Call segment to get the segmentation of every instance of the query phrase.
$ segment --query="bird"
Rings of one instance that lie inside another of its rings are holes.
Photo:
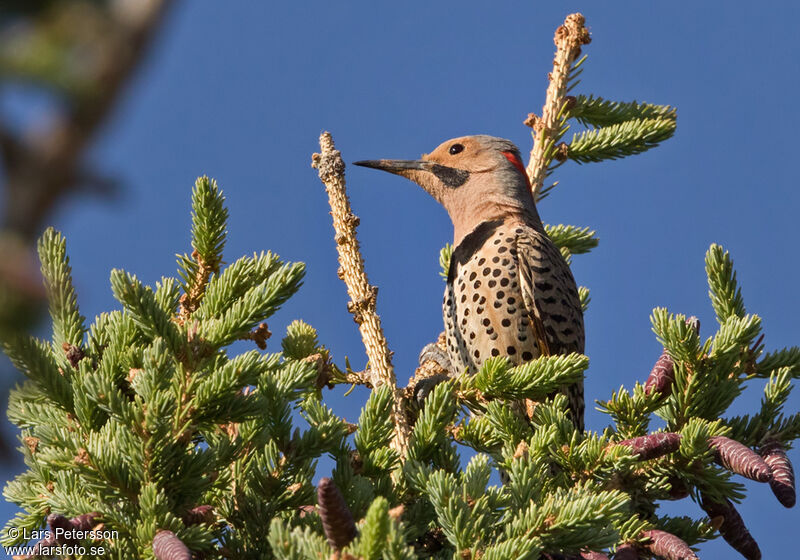
[[[503,355],[516,365],[544,356],[584,352],[585,334],[582,308],[576,284],[569,266],[561,252],[548,236],[538,213],[530,182],[518,148],[509,140],[487,135],[471,135],[448,140],[417,160],[384,159],[357,161],[355,165],[381,170],[407,178],[423,188],[447,210],[453,226],[453,247],[442,305],[449,371],[453,374],[465,371],[475,374],[486,359]],[[584,409],[583,386],[581,382],[564,388],[573,424],[582,431]]]

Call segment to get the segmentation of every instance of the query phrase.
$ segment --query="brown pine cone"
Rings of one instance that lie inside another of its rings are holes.
[[[773,441],[766,444],[760,448],[759,453],[769,467],[773,478],[769,482],[772,490],[777,499],[784,507],[789,508],[793,507],[796,502],[796,495],[794,473],[792,465],[784,450],[783,446],[778,442]]]
[[[341,492],[331,478],[322,478],[318,485],[318,508],[325,534],[331,547],[340,550],[349,544],[355,537],[357,533],[354,520]]]
[[[626,440],[619,441],[619,445],[624,445],[630,447],[639,460],[647,460],[652,459],[677,451],[680,446],[681,438],[680,434],[669,432],[659,432]]]
[[[664,531],[655,529],[643,532],[643,536],[648,537],[651,541],[644,546],[653,554],[661,557],[667,560],[699,560],[689,546],[682,540],[676,536]]]
[[[715,461],[730,471],[759,482],[766,482],[772,479],[772,475],[769,466],[761,457],[748,447],[732,439],[722,436],[709,437],[709,444],[715,452]]]
[[[740,515],[731,502],[727,500],[723,503],[715,502],[701,492],[701,506],[711,518],[722,517],[723,521],[719,528],[719,532],[726,542],[739,552],[748,560],[761,560],[761,553],[759,547],[747,529]]]
[[[154,555],[157,560],[191,560],[191,553],[184,543],[171,531],[163,530],[159,530],[156,534],[153,540],[153,551]]]

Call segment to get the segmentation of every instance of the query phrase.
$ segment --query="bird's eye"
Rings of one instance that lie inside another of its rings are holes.
[[[456,144],[451,145],[449,149],[449,153],[452,155],[458,154],[464,150],[464,146],[461,144],[456,143]]]

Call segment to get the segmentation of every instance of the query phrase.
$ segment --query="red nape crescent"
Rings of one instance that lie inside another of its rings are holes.
[[[502,151],[501,153],[505,156],[508,161],[514,165],[517,169],[525,178],[528,184],[529,190],[531,187],[530,180],[527,174],[525,167],[518,157],[514,152],[508,151]]]

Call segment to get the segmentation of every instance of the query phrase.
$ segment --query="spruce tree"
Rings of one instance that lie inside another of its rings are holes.
[[[702,331],[696,319],[657,308],[651,316],[653,331],[665,349],[648,378],[597,402],[611,421],[602,432],[578,432],[566,414],[566,398],[554,391],[581,378],[590,360],[583,355],[549,356],[514,367],[503,356],[488,360],[477,374],[437,380],[422,399],[417,389],[425,378],[441,374],[423,363],[406,389],[398,386],[376,311],[378,293],[367,281],[355,234],[357,222],[346,199],[343,160],[326,132],[314,160],[331,202],[342,276],[351,297],[350,309],[364,338],[370,366],[362,372],[337,362],[309,324],[294,320],[282,336],[279,352],[266,352],[267,319],[301,287],[304,267],[268,252],[242,257],[223,267],[228,217],[223,194],[213,179],[198,178],[192,193],[192,252],[178,257],[178,274],[147,287],[126,270],[111,271],[111,290],[122,308],[98,315],[90,326],[80,312],[63,235],[49,228],[40,239],[39,252],[52,321],[52,339],[20,337],[7,341],[4,350],[27,379],[11,393],[8,415],[18,427],[27,470],[6,486],[5,497],[25,510],[6,525],[3,545],[32,544],[22,555],[65,558],[248,559],[505,559],[696,558],[691,547],[720,535],[748,560],[761,555],[733,504],[745,498],[740,476],[769,484],[782,506],[795,505],[793,471],[784,451],[800,434],[800,414],[783,410],[794,379],[800,376],[800,347],[766,351],[759,316],[747,313],[730,254],[713,244],[704,256],[709,293],[717,324]],[[589,39],[580,16],[574,13],[556,33],[558,50],[544,111],[526,121],[534,128],[534,146],[528,170],[537,199],[553,188],[544,181],[565,161],[594,162],[641,153],[667,139],[675,129],[676,113],[671,107],[635,102],[611,102],[595,96],[570,95],[585,59],[578,55]],[[325,405],[326,386],[363,383],[371,392],[354,426]],[[597,246],[597,237],[588,227],[553,225],[546,230],[568,260]],[[760,408],[745,416],[724,416],[745,387],[754,383],[765,386]],[[659,502],[691,497],[708,515],[699,519],[659,515]],[[332,472],[319,472],[317,460],[326,455],[336,462]],[[236,354],[232,343],[248,339],[259,348]],[[568,142],[562,141],[570,126],[586,127]],[[458,445],[474,450],[463,467]],[[519,412],[518,401],[532,400],[529,415]],[[504,483],[490,486],[492,471],[501,471]],[[654,417],[662,418],[665,429],[650,430]],[[446,246],[440,257],[445,270],[451,250]],[[295,412],[301,415],[308,427],[296,426]],[[588,289],[581,289],[584,306],[589,304]]]

